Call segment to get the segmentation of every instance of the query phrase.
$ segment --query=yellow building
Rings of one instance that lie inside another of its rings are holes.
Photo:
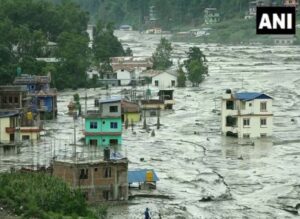
[[[3,143],[12,143],[16,141],[29,140],[38,140],[40,137],[40,131],[41,131],[40,127],[34,125],[32,120],[32,125],[30,126],[22,126],[22,118],[20,117],[20,113],[17,111],[0,111],[0,142]]]
[[[140,109],[138,104],[123,100],[122,103],[122,121],[124,122],[128,121],[129,125],[131,122],[136,123],[140,121],[141,121],[141,114]]]

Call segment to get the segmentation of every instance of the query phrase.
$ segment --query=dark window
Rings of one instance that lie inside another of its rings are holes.
[[[9,103],[12,103],[13,101],[13,97],[10,96],[9,99]]]
[[[90,138],[89,145],[93,146],[97,146],[98,142],[97,143],[97,139],[91,139]]]
[[[233,127],[231,126],[236,126],[237,122],[237,118],[236,117],[228,116],[226,118],[226,126]]]
[[[28,135],[23,135],[22,138],[22,140],[30,140],[30,136]]]
[[[110,112],[118,112],[118,106],[110,106]]]
[[[250,138],[250,135],[248,134],[243,134],[243,138]]]
[[[175,80],[172,80],[171,82],[171,86],[175,87],[174,86],[176,85]]]
[[[105,200],[109,200],[109,196],[110,192],[108,191],[103,191],[103,199]]]
[[[79,179],[88,179],[88,169],[82,169],[81,168],[80,173]]]
[[[90,124],[90,129],[97,129],[97,122],[95,121],[91,121]]]
[[[97,172],[99,170],[96,168],[94,168],[94,171]]]
[[[104,178],[110,178],[111,176],[111,167],[106,167],[104,170]]]
[[[3,103],[7,103],[7,97],[3,97],[3,99],[2,97]]]
[[[110,128],[113,129],[117,129],[118,127],[118,123],[116,122],[111,122],[110,124]]]
[[[109,142],[110,145],[117,145],[118,144],[118,140],[116,139],[110,139]]]
[[[265,138],[263,137],[267,137],[267,134],[263,133],[262,134],[261,132],[260,137]]]
[[[19,102],[19,98],[17,97],[15,97],[14,100],[15,103],[18,103]]]
[[[243,126],[250,126],[250,119],[248,118],[244,119],[243,120]]]
[[[267,120],[268,119],[264,118],[260,120],[260,125],[262,126],[266,126],[267,124]]]
[[[234,108],[234,102],[232,101],[226,101],[226,109],[231,110],[235,109]]]
[[[103,121],[102,124],[105,125],[105,121]]]
[[[159,86],[159,81],[157,80],[155,80],[155,86]]]

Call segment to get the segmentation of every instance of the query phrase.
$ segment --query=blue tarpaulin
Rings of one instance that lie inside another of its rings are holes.
[[[159,179],[156,174],[154,170],[144,169],[138,169],[136,170],[129,170],[128,173],[128,183],[139,183],[146,182],[146,174],[148,171],[152,171],[153,173],[153,180],[154,182],[159,181]]]

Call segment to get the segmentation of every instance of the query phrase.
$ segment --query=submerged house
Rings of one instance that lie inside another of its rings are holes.
[[[122,145],[122,130],[121,107],[121,98],[110,98],[112,99],[99,100],[98,102],[99,110],[87,111],[87,115],[85,115],[85,130],[84,132],[86,145],[104,146],[115,145]]]
[[[133,123],[137,123],[137,122],[141,121],[141,111],[139,105],[136,103],[131,102],[124,100],[123,99],[121,103],[122,111],[122,121],[124,122],[128,121],[129,124]]]
[[[25,85],[27,89],[28,93],[28,94],[32,99],[32,110],[35,112],[39,112],[41,116],[42,119],[53,119],[57,117],[57,93],[56,89],[54,89],[50,88],[50,85],[51,79],[50,75],[46,76],[42,76],[22,74],[22,75],[15,78],[14,83],[16,85]]]
[[[240,138],[251,138],[268,137],[272,135],[273,118],[272,107],[272,97],[269,96],[263,93],[251,92],[247,92],[233,93],[228,89],[222,98],[222,133],[227,136],[232,136]]]
[[[149,117],[154,116],[158,116],[160,112],[160,111],[165,109],[165,106],[164,101],[156,99],[150,99],[148,100],[141,100],[140,102],[141,108],[143,112],[143,115]]]
[[[79,160],[55,160],[53,163],[53,175],[63,180],[71,186],[72,188],[77,189],[79,188],[83,193],[87,201],[91,203],[99,202],[104,201],[122,201],[128,199],[128,160],[127,158],[111,156],[110,151],[104,150],[104,158],[95,159]]]
[[[214,24],[220,22],[220,14],[218,13],[216,8],[206,8],[204,11],[204,16],[205,24]]]
[[[174,90],[159,90],[158,94],[159,98],[159,100],[163,101],[165,106],[165,109],[173,109],[173,105],[175,104],[174,96],[173,93],[174,95]]]
[[[19,142],[25,140],[32,140],[30,141],[38,140],[40,137],[40,132],[42,128],[38,120],[34,120],[33,116],[31,112],[27,112],[25,115],[22,111],[16,110],[0,110],[0,143],[12,143]]]

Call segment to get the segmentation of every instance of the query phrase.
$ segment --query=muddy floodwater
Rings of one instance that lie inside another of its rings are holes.
[[[185,53],[190,46],[199,46],[209,60],[209,77],[197,88],[174,89],[176,104],[173,111],[160,118],[162,125],[154,137],[143,129],[141,123],[134,127],[134,134],[131,129],[123,130],[123,144],[120,150],[129,158],[129,168],[151,168],[155,170],[160,180],[152,198],[136,198],[124,204],[117,204],[109,207],[109,219],[142,219],[145,208],[149,206],[153,219],[158,219],[160,214],[162,219],[239,218],[299,218],[300,207],[300,47],[292,46],[235,46],[177,43],[173,43],[174,51],[173,55],[174,71],[179,61],[186,57]],[[240,140],[221,136],[220,98],[227,88],[236,91],[253,91],[264,92],[273,97],[273,110],[274,116],[273,137],[261,140]],[[68,157],[74,153],[74,146],[69,145],[74,141],[74,126],[76,131],[76,141],[80,143],[84,120],[80,118],[74,122],[67,114],[67,105],[75,91],[59,92],[58,103],[59,114],[57,120],[45,123],[45,135],[39,143],[11,151],[0,151],[0,163],[2,171],[22,165],[40,164],[47,165],[53,156]],[[141,34],[137,32],[115,32],[125,47],[130,46],[135,56],[150,56],[158,43],[161,36]],[[90,88],[87,92],[87,107],[93,109],[94,98],[105,97],[109,91]],[[97,151],[78,146],[75,151],[83,156],[93,151],[92,156],[97,156]],[[123,88],[110,88],[109,95],[119,95]],[[151,129],[156,129],[156,118],[149,118],[148,123]],[[84,109],[85,89],[78,91]],[[152,88],[153,93],[159,90]]]

